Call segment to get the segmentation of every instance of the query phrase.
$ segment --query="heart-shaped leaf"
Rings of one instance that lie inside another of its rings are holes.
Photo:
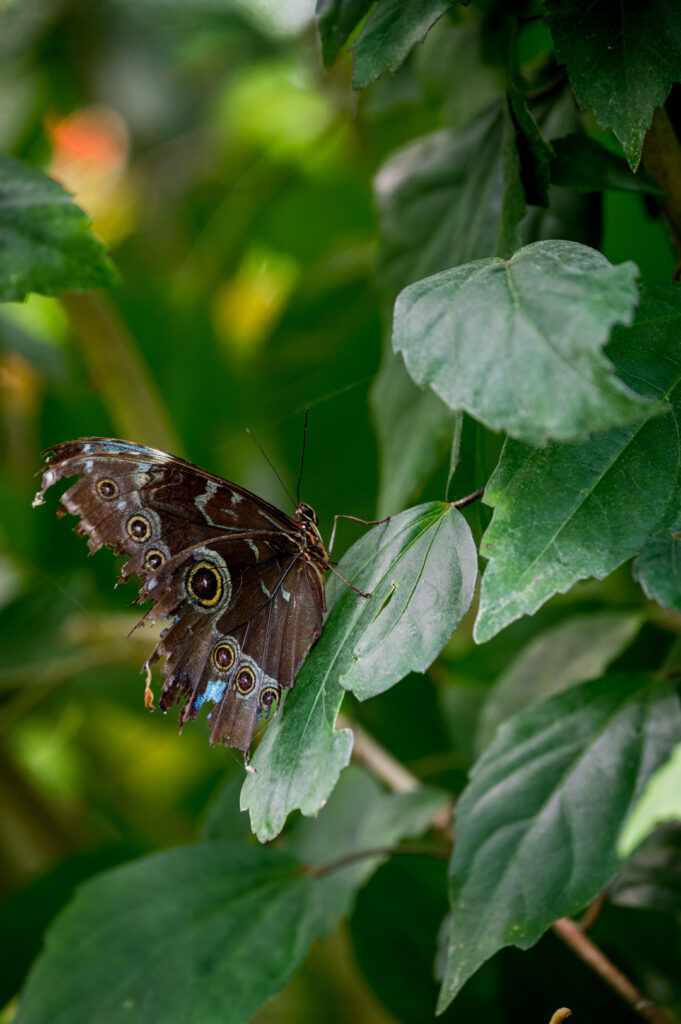
[[[515,437],[542,444],[551,438],[567,439],[587,436],[589,432],[643,417],[649,404],[616,377],[602,350],[614,325],[630,323],[638,297],[635,265],[628,263],[615,268],[599,252],[581,244],[562,241],[544,241],[523,247],[508,261],[490,257],[448,270],[406,287],[397,298],[394,311],[393,348],[403,354],[408,371],[418,384],[430,386],[452,409],[464,409],[493,429],[503,429]]]

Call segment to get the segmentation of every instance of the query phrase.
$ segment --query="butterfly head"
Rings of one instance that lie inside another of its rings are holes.
[[[318,521],[314,509],[310,506],[304,503],[299,503],[294,516],[295,521],[301,524],[306,524],[310,523],[316,526]]]

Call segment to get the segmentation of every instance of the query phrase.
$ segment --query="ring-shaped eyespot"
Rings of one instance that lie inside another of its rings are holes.
[[[152,525],[149,519],[145,516],[139,513],[131,516],[128,520],[126,526],[127,532],[131,540],[137,543],[144,543],[150,539],[152,534]]]
[[[112,500],[118,497],[120,492],[118,484],[112,478],[101,478],[96,483],[96,491],[100,498],[107,501]]]
[[[237,690],[241,695],[245,696],[251,693],[255,687],[256,683],[255,672],[248,666],[242,666],[237,673],[235,684]]]
[[[187,576],[186,587],[188,595],[202,607],[207,608],[215,607],[221,600],[224,588],[222,575],[216,566],[205,560],[198,562],[192,567]]]
[[[219,671],[228,672],[233,667],[235,660],[235,650],[232,644],[226,641],[221,641],[215,647],[213,653],[213,661],[215,666]]]
[[[165,553],[157,548],[150,548],[146,553],[144,559],[144,566],[147,571],[154,572],[161,568],[166,561],[166,557]]]
[[[261,692],[259,700],[260,708],[264,711],[266,715],[269,715],[273,705],[276,706],[279,698],[279,691],[276,687],[270,686],[265,686]]]

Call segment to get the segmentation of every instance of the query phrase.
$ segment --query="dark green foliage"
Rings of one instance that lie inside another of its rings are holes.
[[[681,642],[681,283],[681,22],[675,1],[316,0],[316,20],[300,3],[26,0],[2,6],[0,89],[0,241],[0,788],[3,961],[2,1024],[247,1024],[384,1024],[434,1021],[437,1003],[447,1022],[541,1023],[566,1004],[582,1024],[638,1019],[602,977],[550,933],[555,918],[602,906],[591,938],[672,1022],[681,1015],[679,787]],[[139,668],[155,643],[130,609],[110,552],[87,561],[85,544],[47,508],[30,511],[41,448],[82,435],[117,436],[175,451],[291,510],[282,488],[242,428],[250,426],[293,495],[298,480],[303,412],[311,408],[301,496],[315,508],[326,540],[335,514],[390,521],[371,527],[341,520],[333,556],[355,590],[329,574],[325,628],[275,715],[259,727],[250,773],[234,750],[209,748],[204,719],[177,735],[173,715],[144,715]]]

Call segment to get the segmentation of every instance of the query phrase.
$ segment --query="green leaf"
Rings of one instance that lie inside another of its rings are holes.
[[[607,893],[608,901],[622,906],[678,912],[681,908],[681,823],[661,825],[645,841],[609,888]]]
[[[418,385],[429,385],[452,409],[463,409],[493,429],[504,429],[513,436],[541,444],[550,438],[570,439],[645,415],[651,405],[617,379],[602,349],[614,324],[630,323],[639,294],[633,279],[638,271],[631,262],[615,268],[597,251],[570,241],[542,241],[523,247],[508,261],[495,258],[480,260],[434,275],[404,289],[397,298],[394,311],[393,348],[403,354],[408,371]]]
[[[334,729],[345,687],[353,687],[362,698],[383,691],[413,669],[424,671],[439,652],[473,598],[477,565],[471,534],[460,512],[445,503],[432,503],[410,509],[364,535],[343,558],[338,569],[358,587],[373,592],[369,599],[362,598],[335,578],[328,587],[330,611],[321,639],[310,653],[283,708],[268,729],[253,759],[253,771],[244,782],[240,807],[250,810],[252,829],[262,842],[277,836],[290,812],[298,807],[306,815],[315,815],[335,786],[341,770],[348,763],[352,742],[351,731]]]
[[[632,571],[648,597],[658,601],[664,606],[681,611],[681,536],[664,531],[649,537],[635,559]]]
[[[285,984],[319,930],[312,879],[301,876],[299,863],[273,849],[222,843],[195,844],[151,856],[99,876],[80,888],[75,900],[50,929],[45,950],[34,966],[20,1003],[16,1024],[93,1024],[117,1024],[124,1021],[188,1024],[241,1024]]]
[[[625,160],[610,151],[594,139],[582,134],[573,134],[552,141],[555,156],[550,168],[552,184],[574,188],[581,192],[597,192],[606,190],[628,191],[662,196],[662,191],[646,173],[640,170],[635,175]]]
[[[408,375],[401,357],[389,350],[372,385],[370,402],[380,447],[380,480],[377,518],[400,511],[409,500],[419,492],[424,482],[431,477],[451,440],[456,415],[429,389],[418,389]]]
[[[379,270],[379,283],[390,301],[405,286],[450,267],[498,253],[498,239],[509,237],[525,211],[513,128],[509,133],[507,105],[503,102],[476,118],[460,131],[442,130],[415,140],[393,153],[381,167],[374,181],[374,193],[381,227],[381,260]]]
[[[453,913],[445,973],[438,1010],[446,1008],[469,977],[499,949],[510,944],[526,949],[533,945],[558,917],[579,913],[612,879],[620,868],[615,847],[622,818],[634,804],[651,774],[666,758],[681,733],[681,706],[669,684],[660,684],[644,673],[611,676],[580,685],[519,713],[499,730],[495,740],[472,770],[470,781],[458,802],[456,842],[450,868],[450,895]]]
[[[493,520],[482,540],[480,552],[491,561],[484,571],[475,636],[482,643],[521,615],[532,614],[553,594],[566,591],[578,580],[591,577],[601,579],[641,549],[651,535],[676,523],[681,492],[679,424],[681,413],[681,360],[677,343],[681,324],[681,285],[672,283],[644,287],[634,326],[617,330],[608,352],[623,380],[660,400],[667,413],[627,427],[616,427],[582,444],[552,445],[539,450],[513,441],[506,442],[499,465],[486,488],[484,501],[495,509]]]
[[[20,301],[31,291],[54,297],[65,291],[86,290],[100,286],[111,286],[115,280],[115,272],[102,243],[90,232],[90,218],[74,204],[71,197],[56,181],[8,156],[0,154],[0,301]]]
[[[640,799],[631,812],[624,825],[618,843],[618,853],[623,858],[628,857],[653,830],[657,826],[666,822],[681,821],[681,743],[679,743],[666,763],[650,778]]]
[[[361,700],[384,691],[412,671],[423,672],[430,666],[470,607],[477,577],[477,555],[471,532],[462,514],[450,504],[436,502],[416,507],[392,519],[382,528],[376,552],[376,538],[370,533],[359,540],[343,560],[343,574],[371,593],[371,597],[359,604],[350,590],[341,593],[334,610],[342,617],[342,628],[337,634],[337,646],[343,645],[345,656],[339,677],[342,686],[350,690]]]
[[[449,499],[451,484],[458,465],[461,459],[461,446],[463,431],[463,412],[455,412],[454,426],[451,447],[449,468],[447,480],[446,497]]]
[[[353,47],[354,57],[353,86],[357,89],[363,88],[387,70],[394,72],[399,68],[415,44],[422,42],[431,27],[446,11],[455,0],[411,0],[406,4],[401,0],[379,0],[368,18],[360,35]]]
[[[517,654],[489,691],[481,713],[476,737],[478,750],[483,750],[493,738],[500,724],[526,706],[553,695],[585,681],[600,677],[608,666],[632,641],[642,625],[642,616],[638,613],[602,611],[573,617],[539,634]]]
[[[651,122],[654,108],[663,105],[674,82],[681,81],[681,23],[676,0],[651,0],[643,5],[637,0],[604,0],[586,5],[580,0],[552,0],[546,6],[545,16],[552,32],[556,54],[560,62],[566,64],[572,87],[579,104],[592,109],[603,128],[612,127],[633,169],[637,169],[645,134]]]
[[[373,0],[317,0],[316,9],[316,17],[318,29],[322,45],[322,58],[324,67],[328,69],[332,65],[339,53],[341,48],[356,27],[364,17],[372,6]]]

